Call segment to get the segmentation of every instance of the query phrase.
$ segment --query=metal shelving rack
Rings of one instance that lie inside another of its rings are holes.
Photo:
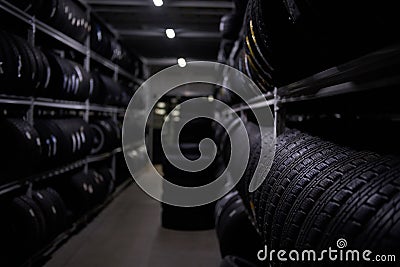
[[[233,107],[233,112],[242,112],[251,109],[256,109],[268,107],[273,107],[276,122],[275,124],[277,136],[285,129],[285,107],[292,103],[297,103],[336,96],[358,93],[380,89],[389,88],[396,86],[400,86],[400,75],[388,70],[400,69],[400,44],[396,44],[335,67],[326,70],[294,83],[275,89],[272,97],[271,93],[265,94],[263,99],[254,99],[250,100],[251,105],[238,105]],[[231,53],[236,53],[235,48]]]
[[[80,43],[74,39],[61,32],[46,24],[36,19],[35,17],[28,14],[9,3],[5,0],[0,0],[0,9],[10,14],[24,22],[28,24],[33,30],[34,35],[37,29],[42,32],[48,36],[56,40],[78,52],[84,55],[90,59],[95,61],[113,71],[117,72],[117,77],[121,75],[139,85],[144,81],[134,76],[113,62],[99,55],[95,52],[90,50],[90,43],[86,41],[84,45]],[[81,1],[79,1],[87,10],[88,14],[92,14],[90,7]],[[91,39],[88,37],[89,41]]]
[[[109,69],[113,72],[113,80],[118,81],[119,77],[123,77],[131,81],[136,84],[140,85],[143,81],[122,68],[120,66],[91,50],[90,45],[90,34],[83,44],[79,42],[30,15],[4,0],[0,0],[0,9],[27,24],[28,33],[27,40],[33,45],[35,45],[36,31],[39,31],[68,47],[80,53],[84,56],[84,67],[87,71],[91,70],[91,62],[92,60]],[[27,112],[26,117],[29,123],[34,124],[34,109],[39,108],[64,109],[74,111],[78,111],[85,121],[89,122],[91,115],[99,113],[106,114],[116,120],[124,115],[125,109],[120,107],[99,105],[90,103],[88,99],[86,102],[79,102],[41,98],[4,95],[0,95],[0,104],[5,106],[14,105],[22,105],[27,107]],[[89,156],[82,160],[70,164],[61,168],[47,171],[52,175],[47,175],[41,174],[35,178],[30,177],[16,183],[3,186],[0,187],[0,195],[7,192],[20,188],[27,184],[31,184],[40,180],[44,177],[52,177],[58,173],[80,167],[84,167],[84,170],[88,171],[88,164],[110,158],[113,176],[115,180],[116,169],[116,160],[115,155],[121,152],[121,148],[109,153],[95,156]],[[77,0],[78,4],[85,8],[89,18],[93,14],[91,8],[83,1]]]
[[[120,66],[91,50],[90,43],[90,34],[83,44],[30,15],[4,0],[0,0],[0,9],[18,19],[26,24],[28,32],[27,39],[34,47],[36,39],[36,32],[39,31],[49,37],[84,56],[84,67],[86,71],[91,71],[91,61],[98,63],[112,71],[114,80],[117,81],[121,78],[127,79],[135,84],[140,85],[143,81],[122,68]],[[29,123],[33,124],[35,119],[34,110],[40,108],[44,108],[62,110],[76,111],[77,116],[82,116],[85,121],[89,122],[92,115],[99,114],[109,116],[115,120],[124,116],[126,109],[114,106],[107,106],[90,103],[88,99],[86,102],[79,102],[41,98],[4,95],[0,95],[0,110],[7,111],[9,106],[25,106],[27,111],[26,118]],[[110,159],[113,179],[116,180],[116,155],[122,152],[122,148],[118,148],[107,153],[89,156],[83,159],[61,166],[47,170],[29,177],[25,177],[16,181],[0,186],[0,196],[6,195],[17,190],[27,190],[29,194],[34,184],[51,179],[55,179],[60,175],[81,168],[85,171],[88,171],[88,165],[94,163]],[[49,255],[70,237],[85,225],[110,203],[113,198],[117,195],[133,181],[129,179],[117,188],[115,193],[110,196],[104,203],[85,214],[79,221],[73,224],[71,228],[56,238],[53,242],[31,257],[27,262],[27,266],[31,266],[45,257]],[[83,0],[76,0],[78,4],[85,8],[89,19],[92,15],[96,16],[91,9]]]

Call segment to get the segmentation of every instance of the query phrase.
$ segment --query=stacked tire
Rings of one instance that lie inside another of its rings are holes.
[[[90,32],[91,30],[91,26],[87,16],[86,11],[72,0],[60,0],[48,2],[44,1],[25,0],[21,1],[17,0],[12,0],[11,3],[29,14],[34,15],[39,19],[80,42],[83,42]]]
[[[253,79],[264,91],[272,91],[274,87],[283,86],[342,63],[361,56],[398,41],[398,36],[394,35],[395,25],[393,12],[395,5],[395,1],[389,1],[384,4],[366,4],[361,1],[354,1],[350,3],[343,1],[329,1],[322,3],[317,1],[299,0],[279,0],[273,1],[251,0],[246,13],[244,49],[237,66]]]
[[[47,53],[48,62],[52,73],[51,75],[49,88],[41,90],[38,94],[40,96],[55,99],[71,100],[83,102],[88,99],[91,94],[95,90],[92,77],[81,65],[67,59],[62,58],[52,53]]]
[[[262,241],[260,237],[249,218],[249,216],[241,198],[236,190],[228,194],[216,203],[215,216],[215,227],[219,243],[221,257],[223,258],[232,256],[243,259],[249,262],[257,262],[257,253],[263,246]],[[247,244],[244,248],[243,244]]]
[[[8,33],[0,30],[0,81],[2,85],[0,89],[0,93],[24,96],[31,96],[38,95],[42,91],[48,91],[50,88],[50,84],[51,70],[49,62],[45,54],[38,49],[29,45],[26,41],[17,36]]]
[[[214,215],[215,201],[209,204],[197,207],[178,207],[162,203],[162,225],[166,228],[180,230],[204,230],[214,228]],[[176,185],[186,187],[197,187],[206,185],[215,180],[218,176],[218,160],[214,159],[208,167],[203,170],[196,172],[191,172],[183,170],[171,163],[170,160],[177,161],[181,158],[177,155],[168,155],[169,159],[163,154],[162,164],[164,177],[168,181]],[[197,119],[187,123],[180,133],[179,144],[179,148],[182,154],[186,159],[193,160],[199,159],[202,156],[202,160],[208,160],[206,155],[201,154],[199,148],[200,140],[212,137],[212,130],[210,121],[207,119]],[[165,199],[171,198],[172,193],[164,188],[162,197]]]
[[[42,141],[39,134],[34,127],[22,119],[4,118],[0,118],[0,147],[1,145],[0,159],[2,163],[2,167],[0,171],[0,181],[2,184],[23,178],[26,175],[33,173],[38,170],[38,166],[40,162],[40,158],[42,154]],[[23,164],[24,168],[21,168],[21,164]]]
[[[358,151],[337,145],[295,130],[288,130],[279,137],[273,165],[260,188],[252,193],[247,193],[247,187],[241,188],[242,196],[264,241],[269,249],[326,249],[330,247],[336,247],[336,241],[342,238],[346,239],[349,244],[348,249],[367,249],[388,254],[397,252],[400,233],[399,208],[398,201],[400,194],[400,159],[393,156],[383,156],[367,151]],[[240,186],[247,185],[254,171],[254,168],[248,168],[244,176],[244,181]],[[265,136],[261,140],[269,140]]]
[[[91,152],[93,154],[97,154],[111,151],[121,146],[122,139],[121,126],[114,121],[110,119],[106,120],[98,120],[91,122],[90,127],[93,134],[94,139],[93,140],[93,144]]]
[[[14,35],[0,30],[0,81],[2,85],[0,89],[0,93],[19,96],[30,96],[47,98],[52,99],[85,102],[88,98],[93,103],[126,107],[129,103],[132,89],[117,82],[105,75],[102,75],[96,72],[89,73],[79,64],[69,59],[63,58],[52,52],[43,52],[39,49],[28,44],[28,42]]]
[[[31,255],[47,244],[66,229],[68,224],[66,207],[62,199],[58,193],[51,188],[43,188],[43,189],[32,191],[31,195],[21,195],[1,202],[2,211],[3,215],[0,223],[2,236],[0,243],[1,264],[7,266],[17,266],[23,264],[28,258]]]
[[[110,169],[104,167],[96,170],[90,169],[86,172],[79,172],[68,176],[57,182],[54,186],[65,202],[67,208],[72,219],[76,220],[98,205],[102,204],[113,191],[114,189],[114,181]]]
[[[114,37],[112,33],[105,28],[102,24],[94,18],[92,21],[92,25],[93,25],[90,37],[91,43],[91,49],[100,55],[114,62],[129,72],[134,73],[138,77],[143,78],[143,68],[141,60],[127,49],[123,44]]]
[[[83,119],[74,118],[70,119],[43,119],[35,121],[35,128],[39,134],[42,146],[42,153],[41,160],[43,168],[48,168],[48,166],[59,166],[85,157],[90,154],[93,146],[93,134],[89,125],[88,125]]]

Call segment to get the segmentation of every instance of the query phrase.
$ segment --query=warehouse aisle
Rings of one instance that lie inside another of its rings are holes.
[[[46,266],[51,267],[94,266],[98,267],[105,266],[122,267],[129,266],[142,267],[148,266],[155,267],[182,266],[205,267],[218,266],[220,259],[217,240],[214,231],[189,232],[182,232],[167,230],[160,227],[160,204],[149,197],[135,185],[131,185],[123,192],[91,223],[77,235],[73,237],[60,249],[56,252]]]

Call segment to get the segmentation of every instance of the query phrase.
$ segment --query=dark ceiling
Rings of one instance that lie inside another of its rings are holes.
[[[217,56],[220,39],[219,28],[219,22],[222,15],[229,13],[232,9],[233,5],[231,1],[202,0],[192,0],[188,1],[176,0],[164,0],[164,5],[160,7],[156,7],[151,0],[87,0],[94,10],[105,22],[111,26],[124,42],[145,59],[149,65],[167,65],[176,64],[177,57],[184,57],[188,60],[216,60]],[[165,34],[165,28],[173,28],[176,33],[176,38],[172,39],[168,39]]]

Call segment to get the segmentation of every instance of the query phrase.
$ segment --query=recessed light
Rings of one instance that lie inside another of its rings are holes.
[[[166,110],[164,109],[160,109],[156,108],[155,110],[155,114],[160,115],[162,116],[166,114]]]
[[[157,107],[162,109],[166,108],[166,103],[164,102],[158,102],[157,105]]]
[[[174,29],[169,29],[171,28],[167,29],[166,28],[165,34],[166,32],[166,36],[170,39],[176,38],[175,37],[176,35]]]
[[[187,65],[186,60],[183,58],[179,58],[178,61],[178,65],[183,68],[184,67]]]
[[[163,0],[153,0],[153,2],[156,7],[160,7],[163,6]]]

